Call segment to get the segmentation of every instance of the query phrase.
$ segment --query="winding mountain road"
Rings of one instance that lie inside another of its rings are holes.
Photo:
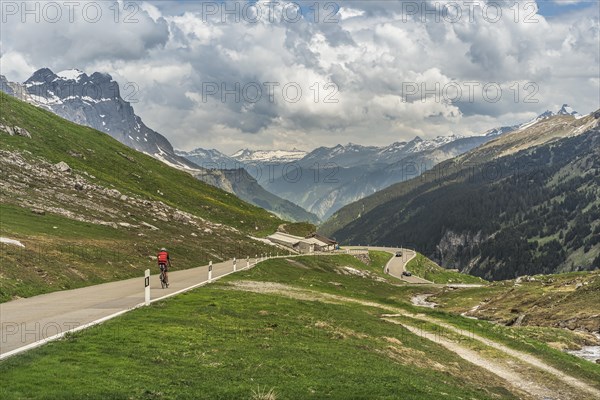
[[[141,277],[112,282],[70,290],[65,290],[12,301],[0,304],[0,360],[30,349],[59,338],[68,332],[80,330],[114,317],[144,304],[144,279]],[[171,285],[168,289],[161,289],[158,274],[150,277],[151,300],[156,301],[208,283],[208,265],[195,268],[183,270],[174,270],[169,273]],[[376,250],[389,252],[394,255],[385,267],[388,273],[409,283],[420,284],[432,282],[418,277],[401,275],[406,268],[406,264],[417,255],[413,250],[394,248],[370,247],[346,247],[352,250]],[[233,272],[233,259],[213,265],[212,278],[216,279]],[[253,259],[237,261],[237,270],[254,265],[261,260]],[[396,251],[402,251],[402,256],[396,257]]]
[[[427,280],[416,276],[407,276],[403,275],[403,271],[407,271],[406,266],[413,258],[415,258],[417,253],[413,250],[402,248],[370,246],[365,247],[355,246],[345,246],[344,248],[356,250],[357,249],[364,249],[382,251],[390,253],[394,255],[388,262],[385,267],[385,272],[392,276],[393,276],[409,283],[418,284],[432,284],[433,282]],[[396,256],[397,252],[401,252],[402,256]]]

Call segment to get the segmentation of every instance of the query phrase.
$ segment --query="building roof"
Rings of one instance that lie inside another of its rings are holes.
[[[337,241],[334,240],[326,237],[317,233],[314,233],[306,237],[309,238],[313,238],[319,240],[319,241],[324,243],[327,245],[333,245],[337,244]]]
[[[280,232],[277,232],[267,237],[269,239],[275,240],[281,242],[287,243],[291,245],[294,245],[304,240],[304,238],[284,233]]]
[[[328,243],[326,243],[318,239],[314,238],[310,237],[312,238],[308,238],[302,239],[302,242],[304,242],[317,245],[318,246],[328,246]]]

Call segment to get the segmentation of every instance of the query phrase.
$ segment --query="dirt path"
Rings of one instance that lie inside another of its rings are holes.
[[[395,314],[383,314],[382,319],[388,322],[401,325],[411,332],[441,345],[464,359],[489,371],[506,380],[507,384],[515,388],[519,391],[524,391],[537,399],[550,400],[575,400],[591,398],[600,398],[600,390],[547,364],[535,356],[512,349],[502,344],[461,329],[437,319],[423,314],[414,314],[399,308],[374,302],[325,293],[273,282],[241,281],[230,282],[231,289],[262,293],[275,294],[300,300],[319,301],[336,304],[353,303],[385,310]],[[393,319],[396,316],[407,317],[417,320],[434,324],[456,334],[478,342],[501,353],[503,357],[495,358],[486,353],[486,355],[441,336]]]
[[[546,399],[554,399],[556,393],[552,390],[532,382],[526,377],[513,371],[501,364],[483,357],[477,352],[460,345],[454,342],[426,331],[420,329],[388,318],[381,318],[385,321],[403,326],[412,333],[420,337],[431,340],[440,345],[453,352],[465,360],[482,368],[506,380],[510,385],[531,395],[535,398]]]
[[[440,321],[432,317],[421,316],[421,319],[430,322],[466,337],[467,336],[495,349],[500,351],[557,377],[557,378],[571,386],[594,395],[596,398],[600,399],[600,390],[597,389],[545,363],[536,357],[529,354],[512,349],[504,345],[486,338],[477,335],[472,332],[468,332],[449,324]]]

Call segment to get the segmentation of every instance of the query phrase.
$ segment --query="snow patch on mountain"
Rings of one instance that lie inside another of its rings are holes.
[[[85,73],[77,69],[68,69],[70,70],[65,70],[57,73],[56,75],[61,78],[67,80],[73,80],[77,82],[80,80],[82,75]]]
[[[517,125],[513,126],[506,126],[498,128],[494,128],[485,132],[483,135],[485,137],[495,138],[504,134],[512,131],[518,128],[520,126]]]

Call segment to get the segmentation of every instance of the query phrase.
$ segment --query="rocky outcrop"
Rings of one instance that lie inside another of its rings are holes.
[[[459,263],[461,252],[470,252],[478,247],[486,238],[482,235],[481,231],[476,233],[468,232],[457,233],[449,230],[444,233],[436,248],[435,260],[446,268],[457,268],[460,270],[462,266]]]
[[[70,167],[66,162],[62,161],[54,165],[54,168],[59,172],[67,173],[72,171]]]
[[[30,132],[23,128],[16,126],[11,127],[11,126],[0,124],[0,132],[3,133],[7,134],[11,136],[19,136],[28,138],[32,138]]]

